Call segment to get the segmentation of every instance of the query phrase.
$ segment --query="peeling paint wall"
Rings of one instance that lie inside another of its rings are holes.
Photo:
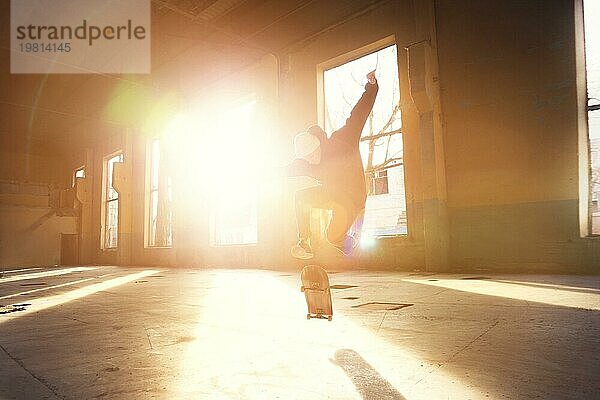
[[[57,215],[51,208],[45,207],[0,206],[0,270],[10,267],[19,266],[50,265],[57,265],[61,263],[61,234],[77,234],[77,218],[73,215]]]
[[[59,209],[60,191],[70,186],[65,165],[57,155],[26,154],[21,152],[4,151],[1,156],[0,183],[0,270],[15,266],[52,265],[61,263],[61,234],[77,234],[77,218],[74,211],[66,213]]]

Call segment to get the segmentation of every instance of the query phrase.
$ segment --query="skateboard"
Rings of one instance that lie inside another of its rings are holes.
[[[332,320],[333,315],[331,294],[328,276],[326,271],[321,267],[317,265],[306,265],[301,272],[301,279],[302,283],[301,290],[305,295],[308,310],[307,319],[316,318]]]

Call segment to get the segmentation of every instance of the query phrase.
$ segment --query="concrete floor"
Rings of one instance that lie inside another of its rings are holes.
[[[600,276],[517,276],[433,275],[387,272],[332,273],[334,320],[305,320],[306,308],[297,273],[256,270],[208,270],[140,269],[109,267],[67,268],[56,267],[5,272],[0,281],[0,330],[0,399],[419,399],[600,399]]]

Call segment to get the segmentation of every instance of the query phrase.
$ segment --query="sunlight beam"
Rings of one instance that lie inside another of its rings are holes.
[[[350,318],[336,311],[332,322],[306,319],[306,308],[303,293],[268,273],[234,271],[216,273],[211,284],[211,290],[204,296],[196,327],[192,333],[194,339],[183,348],[184,354],[179,371],[174,371],[176,398],[234,398],[257,399],[279,398],[310,399],[320,398],[337,399],[361,399],[361,389],[352,378],[367,372],[379,379],[371,384],[370,393],[379,393],[379,398],[391,398],[386,394],[395,393],[408,400],[449,398],[456,399],[483,398],[482,392],[477,388],[465,385],[444,370],[444,365],[418,357],[405,346],[385,340],[372,331],[360,326]],[[345,365],[343,354],[351,354],[370,370]]]
[[[41,278],[63,275],[78,272],[82,272],[97,269],[94,267],[75,267],[63,269],[54,270],[24,274],[0,278],[0,283],[5,283],[23,280],[27,280]]]
[[[39,270],[43,268],[41,267],[36,267],[34,268],[27,268],[11,270],[2,270],[0,271],[0,275],[5,274],[12,273],[29,271],[34,270]]]
[[[152,275],[161,271],[157,270],[145,270],[140,272],[112,279],[73,290],[65,293],[29,300],[26,302],[31,305],[24,310],[0,316],[0,324],[14,319],[51,308],[60,305],[106,290]]]
[[[5,299],[15,297],[22,295],[25,295],[37,292],[44,291],[52,289],[71,285],[88,281],[95,279],[93,278],[85,278],[87,279],[83,279],[75,281],[47,287],[35,289],[30,290],[13,294],[0,297],[0,299]]]
[[[592,293],[584,293],[562,290],[558,287],[550,288],[527,286],[519,286],[511,283],[507,283],[485,280],[437,279],[435,281],[419,279],[402,279],[406,282],[429,285],[461,291],[490,296],[493,296],[559,306],[592,310],[600,310],[600,294]]]

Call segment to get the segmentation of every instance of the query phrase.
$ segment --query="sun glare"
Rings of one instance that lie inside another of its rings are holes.
[[[235,195],[236,187],[223,178],[243,177],[244,179],[255,178],[259,170],[265,167],[265,162],[269,159],[270,150],[261,146],[262,142],[257,127],[257,102],[253,100],[237,106],[207,113],[195,112],[180,113],[173,117],[167,126],[163,135],[167,145],[177,158],[184,156],[186,163],[180,162],[187,171],[192,171],[196,175],[209,181],[214,189]]]
[[[202,300],[197,322],[192,334],[196,339],[186,345],[179,370],[175,371],[177,398],[210,398],[241,397],[249,399],[265,399],[288,398],[291,392],[294,399],[313,399],[325,396],[332,399],[361,399],[359,392],[353,384],[353,378],[357,378],[363,389],[385,383],[392,398],[412,400],[446,398],[464,399],[478,398],[476,390],[463,384],[438,364],[419,357],[406,348],[383,339],[339,312],[334,316],[333,322],[309,320],[301,317],[306,309],[304,299],[299,290],[266,272],[220,271],[214,274],[210,291]],[[363,360],[377,373],[378,382],[367,381],[351,374],[359,368],[347,364],[338,355],[348,351]]]
[[[175,161],[173,170],[176,180],[190,182],[191,197],[195,199],[203,198],[210,201],[213,244],[249,244],[257,242],[257,203],[259,180],[273,164],[273,149],[264,141],[265,124],[261,109],[255,98],[235,103],[216,101],[214,105],[193,108],[175,116],[167,126],[163,134],[166,149],[171,152]]]

